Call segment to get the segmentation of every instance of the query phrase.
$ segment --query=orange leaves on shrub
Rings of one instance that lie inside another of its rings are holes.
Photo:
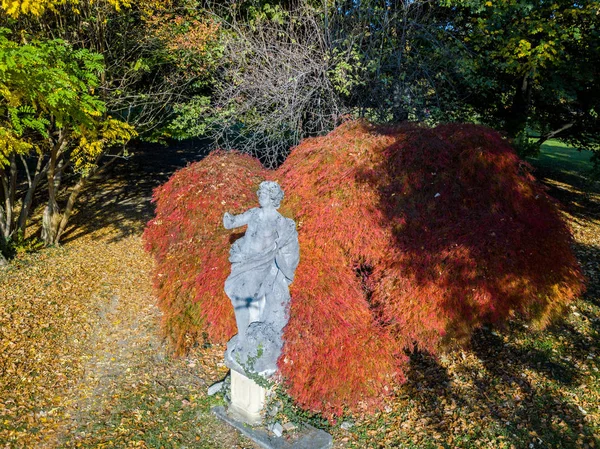
[[[431,129],[410,125],[391,128],[376,127],[363,122],[348,122],[324,137],[304,140],[276,172],[265,172],[256,161],[238,154],[217,153],[179,172],[155,193],[158,214],[145,232],[147,246],[157,257],[156,281],[167,333],[181,347],[206,332],[211,339],[224,341],[235,332],[232,309],[222,287],[229,272],[227,255],[233,236],[221,226],[223,211],[239,212],[256,205],[255,191],[260,181],[268,177],[278,179],[287,195],[280,212],[296,221],[299,233],[301,260],[291,289],[292,301],[280,369],[289,392],[301,406],[331,417],[343,411],[379,406],[391,382],[402,381],[409,361],[403,351],[418,347],[436,354],[448,340],[463,341],[480,325],[504,321],[518,312],[543,325],[559,313],[583,289],[580,271],[570,248],[571,235],[556,205],[537,184],[504,138],[488,128],[472,125],[446,125]]]
[[[540,323],[546,323],[560,312],[566,303],[581,291],[581,278],[578,266],[570,247],[570,233],[555,204],[535,181],[509,145],[498,133],[483,127],[472,125],[444,125],[433,130],[413,127],[399,131],[406,137],[385,150],[385,164],[377,171],[381,174],[376,186],[380,193],[380,205],[394,229],[392,244],[398,255],[385,262],[387,273],[399,278],[398,288],[374,290],[374,296],[383,306],[385,320],[395,323],[401,308],[405,309],[409,297],[397,292],[414,289],[409,296],[418,301],[433,304],[433,314],[418,322],[419,327],[439,333],[440,325],[454,338],[468,337],[473,329],[483,323],[505,320],[513,312],[521,312]],[[432,349],[440,342],[428,339],[416,339],[421,346]],[[395,262],[401,270],[389,270]],[[397,299],[390,302],[390,294]]]
[[[373,319],[363,290],[352,266],[336,244],[320,244],[301,233],[301,264],[298,268],[292,288],[292,302],[289,322],[284,335],[285,343],[281,372],[287,383],[289,394],[302,406],[310,410],[323,412],[327,416],[341,413],[344,406],[355,410],[358,405],[380,405],[381,395],[391,383],[396,370],[396,352],[393,340]]]
[[[280,364],[282,373],[287,380],[290,394],[304,407],[322,412],[326,415],[339,414],[344,406],[354,410],[361,403],[373,406],[380,404],[385,388],[397,374],[398,355],[400,351],[388,332],[375,320],[368,301],[368,284],[358,275],[357,270],[374,266],[386,255],[390,232],[379,224],[383,217],[379,209],[377,192],[356,181],[365,161],[371,165],[377,162],[376,146],[383,150],[384,143],[366,134],[357,133],[346,140],[338,138],[343,131],[339,130],[323,138],[308,139],[295,148],[277,174],[287,196],[285,204],[293,213],[299,229],[301,261],[291,288],[292,302],[290,320],[285,332],[284,359],[291,363]]]

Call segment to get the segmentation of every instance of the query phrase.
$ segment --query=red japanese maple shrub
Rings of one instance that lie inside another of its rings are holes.
[[[481,324],[501,322],[518,312],[543,326],[582,290],[581,274],[570,247],[571,235],[556,206],[535,181],[504,138],[488,128],[472,125],[446,125],[431,129],[408,124],[393,128],[374,127],[364,122],[348,122],[325,137],[304,140],[276,172],[265,172],[256,161],[238,154],[217,153],[181,171],[155,193],[158,214],[145,231],[146,244],[157,258],[155,278],[166,331],[180,348],[206,333],[211,340],[225,341],[236,332],[232,308],[222,288],[229,271],[227,255],[233,235],[221,226],[223,211],[238,213],[256,205],[256,189],[262,178],[278,179],[286,194],[280,213],[297,221],[301,258],[291,290],[290,320],[286,328],[284,353],[280,361],[281,373],[290,395],[303,407],[331,417],[344,411],[378,406],[394,381],[402,381],[408,364],[404,351],[416,346],[436,354],[448,340],[464,341]]]
[[[285,363],[280,366],[294,397],[305,407],[336,413],[341,405],[357,404],[372,392],[385,392],[385,379],[395,375],[400,380],[407,363],[400,350],[418,347],[436,354],[450,338],[461,343],[481,324],[501,322],[517,311],[542,326],[559,313],[582,289],[580,270],[570,248],[571,236],[554,201],[545,194],[505,139],[489,128],[472,125],[446,125],[432,129],[411,125],[388,128],[371,126],[363,122],[348,122],[323,138],[307,139],[294,149],[279,171],[279,179],[289,197],[287,204],[298,223],[302,256],[292,288],[291,318],[286,330]],[[374,388],[370,392],[362,389],[361,378]],[[354,363],[367,353],[371,363]],[[361,326],[349,322],[359,316]]]
[[[205,335],[214,342],[226,342],[236,331],[233,309],[223,289],[224,282],[230,271],[228,255],[232,240],[236,235],[222,226],[223,213],[228,210],[238,212],[256,206],[256,189],[264,177],[264,170],[256,159],[236,153],[213,152],[201,162],[190,165],[174,174],[169,181],[155,190],[153,200],[156,204],[156,217],[148,223],[143,235],[146,247],[155,257],[154,282],[162,314],[162,324],[165,335],[170,338],[179,353],[183,353],[191,343],[202,340]]]
[[[501,322],[517,311],[542,326],[558,315],[582,289],[582,276],[570,246],[571,234],[555,203],[529,173],[527,165],[520,161],[506,140],[493,130],[475,125],[446,125],[431,129],[407,127],[396,130],[402,137],[384,150],[382,164],[376,171],[376,185],[380,195],[380,207],[393,234],[390,248],[394,248],[380,264],[372,300],[379,305],[382,319],[388,329],[403,340],[409,335],[419,346],[435,351],[444,335],[457,339],[469,337],[473,329],[487,322]]]

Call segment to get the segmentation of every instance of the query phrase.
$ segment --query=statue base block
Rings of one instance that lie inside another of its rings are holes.
[[[332,436],[322,430],[317,429],[309,425],[300,426],[299,429],[290,434],[285,434],[279,437],[260,427],[251,427],[244,423],[237,420],[228,413],[223,406],[218,406],[211,409],[216,416],[236,429],[241,433],[265,449],[328,449],[332,447],[333,443]]]
[[[240,421],[252,425],[259,425],[262,421],[261,412],[265,409],[267,390],[259,385],[253,380],[233,369],[230,370],[231,376],[231,404],[229,408],[229,413]]]

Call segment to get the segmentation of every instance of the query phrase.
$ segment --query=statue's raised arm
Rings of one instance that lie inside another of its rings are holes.
[[[251,217],[251,213],[252,209],[244,213],[237,215],[230,214],[229,212],[225,212],[223,218],[223,224],[226,229],[231,229],[243,226],[247,224]]]
[[[277,370],[277,361],[283,345],[282,336],[284,327],[287,323],[290,297],[288,287],[292,280],[299,261],[299,245],[294,221],[281,215],[277,210],[284,195],[279,185],[272,181],[266,181],[260,184],[257,194],[260,207],[251,209],[239,215],[233,215],[227,212],[223,215],[223,225],[227,229],[248,225],[245,235],[233,243],[230,251],[231,273],[225,283],[225,291],[233,304],[238,332],[228,344],[226,359],[231,368],[254,371],[266,375],[272,375]],[[261,355],[257,358],[257,347],[261,347]],[[253,366],[247,366],[249,360],[253,360]]]

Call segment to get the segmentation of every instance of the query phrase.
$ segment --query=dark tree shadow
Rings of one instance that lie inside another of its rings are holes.
[[[116,233],[111,239],[116,240],[142,232],[146,224],[154,215],[154,206],[151,201],[153,189],[166,182],[175,171],[189,164],[203,159],[209,152],[209,143],[205,140],[194,139],[190,140],[170,142],[168,146],[142,142],[135,142],[129,150],[132,155],[127,159],[121,159],[116,162],[99,178],[93,179],[92,184],[81,193],[75,215],[71,218],[70,224],[61,241],[63,244],[103,228],[115,229]]]
[[[578,219],[589,220],[596,220],[600,221],[600,180],[595,180],[589,177],[584,173],[576,173],[572,171],[554,169],[536,164],[532,162],[534,169],[533,173],[535,177],[547,187],[548,194],[559,201],[563,208],[572,215]]]
[[[576,350],[569,352],[569,362],[547,351],[534,348],[523,349],[509,343],[493,330],[485,329],[476,332],[471,339],[471,352],[469,357],[476,357],[476,366],[460,362],[460,357],[454,357],[452,374],[433,357],[421,352],[412,353],[406,388],[418,405],[419,414],[428,419],[428,431],[441,433],[445,436],[456,434],[456,421],[461,417],[479,422],[472,437],[476,439],[485,434],[495,433],[503,436],[505,441],[518,447],[526,447],[533,442],[535,447],[556,448],[579,448],[593,441],[597,448],[600,440],[586,418],[587,411],[581,409],[568,400],[569,394],[555,388],[556,384],[565,386],[569,392],[576,386],[582,374],[578,366],[586,362],[589,346],[584,336],[563,323],[549,332],[561,334],[570,334]],[[532,383],[532,376],[525,373],[532,371],[542,377],[543,381]],[[521,332],[519,323],[513,323],[511,332]]]

